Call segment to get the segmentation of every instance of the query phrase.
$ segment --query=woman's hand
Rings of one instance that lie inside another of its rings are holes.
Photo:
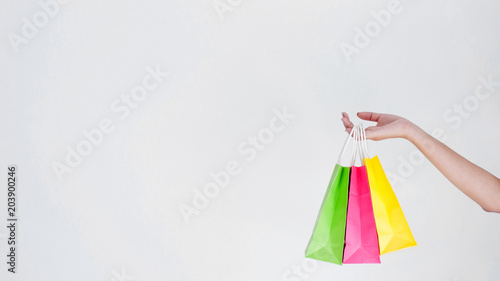
[[[410,140],[411,133],[414,126],[411,122],[404,118],[395,115],[387,114],[383,114],[371,112],[360,112],[356,115],[361,119],[369,121],[377,122],[376,126],[371,126],[366,129],[366,138],[373,140],[381,140],[391,138],[404,138]],[[344,112],[342,114],[342,120],[347,131],[349,134],[354,125],[350,120],[348,114]]]
[[[459,189],[465,194],[480,205],[486,211],[500,213],[500,179],[480,167],[469,161],[409,121],[401,117],[394,115],[369,112],[360,112],[356,115],[361,119],[369,121],[377,122],[376,126],[371,126],[366,129],[366,138],[374,140],[381,140],[391,138],[404,138],[412,142],[430,161],[435,167]],[[343,117],[342,120],[347,132],[351,132],[353,125],[346,113],[342,113]]]

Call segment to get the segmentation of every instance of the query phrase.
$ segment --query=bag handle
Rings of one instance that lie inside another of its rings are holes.
[[[351,157],[351,167],[355,165],[356,160],[356,156],[359,155],[360,151],[359,150],[359,142],[358,140],[360,136],[358,135],[360,134],[359,127],[357,126],[355,126],[351,129],[355,131],[353,135],[353,149]]]
[[[358,142],[359,146],[360,152],[361,163],[363,163],[363,158],[370,158],[369,155],[369,153],[367,145],[366,133],[364,128],[362,124],[359,125],[360,137],[360,141]]]
[[[355,129],[353,128],[350,133],[346,139],[346,141],[344,143],[341,153],[337,162],[337,164],[340,164],[342,158],[345,153],[348,144],[352,137],[353,139],[353,134],[355,133]],[[354,155],[354,148],[353,146],[353,152],[352,152]],[[351,160],[352,162],[352,158],[351,156]]]

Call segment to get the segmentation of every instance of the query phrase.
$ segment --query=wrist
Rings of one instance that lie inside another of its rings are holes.
[[[416,140],[420,138],[418,137],[422,130],[416,125],[409,121],[406,122],[408,122],[406,127],[405,134],[404,138],[411,142],[411,143],[415,144]]]

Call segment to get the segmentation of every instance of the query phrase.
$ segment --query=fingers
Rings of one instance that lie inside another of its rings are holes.
[[[348,113],[343,112],[342,115],[343,117],[341,119],[345,127],[346,131],[346,132],[350,133],[354,125],[350,120],[348,115],[346,114]]]
[[[369,121],[378,122],[379,118],[383,115],[379,113],[369,112],[359,112],[358,111],[357,116],[361,119]]]

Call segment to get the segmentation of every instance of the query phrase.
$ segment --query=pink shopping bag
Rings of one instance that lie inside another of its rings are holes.
[[[353,166],[351,168],[347,216],[345,242],[344,254],[343,259],[343,263],[380,263],[379,246],[369,184],[366,167],[362,166],[359,167]]]

